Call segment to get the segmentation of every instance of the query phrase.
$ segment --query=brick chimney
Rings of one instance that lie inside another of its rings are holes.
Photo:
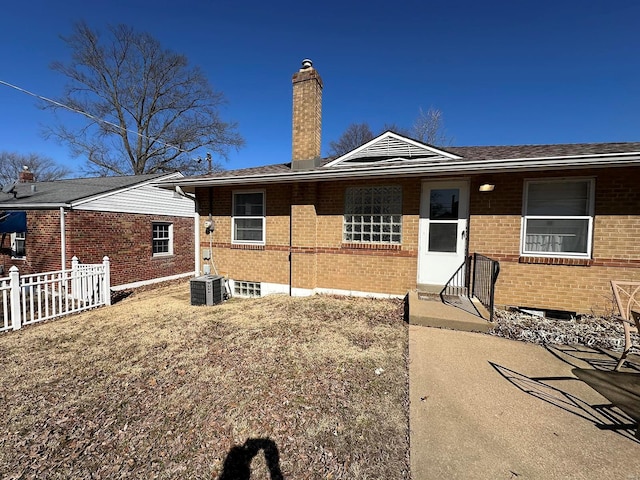
[[[299,170],[311,169],[319,165],[321,150],[321,129],[322,91],[323,85],[321,77],[313,67],[311,60],[305,59],[299,71],[294,74],[292,79],[293,87],[293,117],[292,152],[292,170]]]
[[[23,168],[24,169],[19,172],[18,182],[21,183],[33,183],[35,180],[34,173],[30,171],[29,172],[29,167],[25,165]]]

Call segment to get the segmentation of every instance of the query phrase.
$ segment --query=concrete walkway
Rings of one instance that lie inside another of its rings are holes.
[[[573,375],[571,369],[613,365],[613,361],[587,348],[574,350],[568,347],[550,349],[482,334],[409,325],[411,470],[413,480],[444,479],[609,479],[640,480],[640,442],[636,440],[628,418],[616,409],[607,409],[608,401]],[[597,425],[607,425],[617,430],[601,429]]]

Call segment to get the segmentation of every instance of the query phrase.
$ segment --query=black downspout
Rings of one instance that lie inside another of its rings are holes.
[[[292,228],[293,218],[293,203],[294,202],[290,201],[290,226],[289,231],[290,241],[288,258],[289,262],[289,296],[292,296],[292,280],[293,276],[292,259],[292,249],[293,245],[292,238],[293,226]]]

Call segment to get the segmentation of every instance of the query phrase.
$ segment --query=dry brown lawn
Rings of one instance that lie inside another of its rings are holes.
[[[0,477],[12,479],[98,478],[317,479],[408,479],[408,330],[402,319],[402,303],[398,301],[326,297],[294,298],[275,296],[252,300],[233,299],[216,307],[190,306],[187,281],[136,292],[115,305],[0,335]]]

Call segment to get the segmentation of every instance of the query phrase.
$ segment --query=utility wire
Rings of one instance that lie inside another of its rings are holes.
[[[172,148],[182,153],[190,153],[172,144],[167,143],[163,141],[126,128],[104,119],[99,118],[82,110],[70,106],[40,95],[4,81],[0,79],[0,84],[14,89],[20,92],[50,103],[62,108],[69,110],[69,111],[83,115],[95,121],[109,125],[118,129],[160,144],[167,147]]]

